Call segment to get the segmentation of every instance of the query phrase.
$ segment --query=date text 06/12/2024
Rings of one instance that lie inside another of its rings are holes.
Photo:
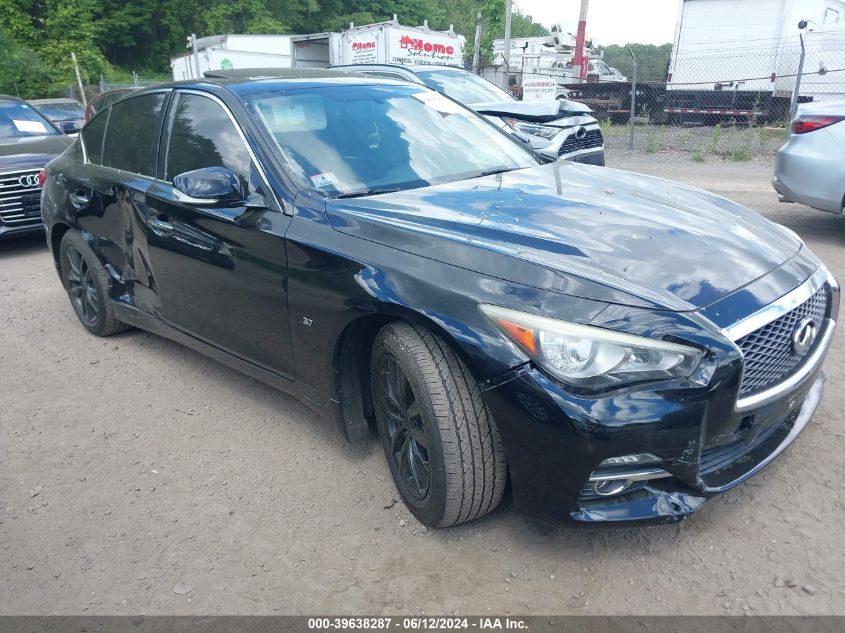
[[[308,630],[390,630],[411,631],[482,630],[526,630],[528,626],[525,620],[517,618],[483,617],[476,618],[454,617],[405,617],[401,618],[383,617],[326,617],[322,618],[308,618]]]

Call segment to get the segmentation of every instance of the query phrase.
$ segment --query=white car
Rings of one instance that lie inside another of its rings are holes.
[[[801,105],[791,127],[789,139],[777,154],[773,184],[781,202],[796,202],[821,210],[839,214],[845,212],[845,102],[822,102]]]
[[[592,116],[590,107],[564,98],[547,103],[531,103],[518,100],[490,82],[466,70],[454,67],[425,65],[354,64],[330,67],[335,70],[389,78],[423,84],[463,104],[484,116],[491,122],[528,145],[537,152],[551,159],[561,158],[577,162],[603,166],[605,162],[604,141],[598,121]]]

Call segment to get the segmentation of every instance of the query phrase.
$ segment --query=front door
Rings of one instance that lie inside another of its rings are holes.
[[[153,183],[147,191],[148,216],[142,220],[162,318],[177,328],[238,357],[285,376],[294,375],[286,289],[287,270],[284,235],[291,219],[281,212],[259,171],[240,130],[222,102],[211,96],[195,92],[177,92],[170,103],[159,158],[161,179]],[[180,196],[171,183],[177,174],[212,166],[226,167],[240,177],[249,200],[232,205],[206,204]]]

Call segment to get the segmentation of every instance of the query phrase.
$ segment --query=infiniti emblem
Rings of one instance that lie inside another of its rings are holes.
[[[805,354],[812,346],[818,334],[818,329],[815,322],[812,318],[806,318],[799,323],[795,328],[792,334],[792,345],[793,351],[797,354]]]
[[[37,174],[28,174],[19,176],[18,181],[21,187],[28,188],[35,188],[39,186],[39,183]]]
[[[584,139],[587,133],[587,129],[583,127],[579,127],[576,132],[575,135],[576,139],[580,140]]]

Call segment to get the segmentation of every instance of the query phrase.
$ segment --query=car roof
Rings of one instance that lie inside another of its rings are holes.
[[[29,100],[29,103],[35,105],[48,105],[69,104],[73,104],[82,105],[79,101],[69,98],[47,98],[45,99],[35,99]]]
[[[159,84],[142,89],[139,93],[172,88],[188,88],[207,89],[217,87],[238,95],[275,91],[293,88],[307,88],[346,85],[408,85],[404,82],[361,74],[323,69],[280,69],[239,69],[235,72],[231,71],[212,71],[213,76],[209,76],[203,79],[190,79]]]
[[[266,78],[289,79],[316,79],[330,77],[337,77],[338,73],[329,69],[301,68],[254,68],[219,70],[205,71],[204,76],[208,79],[262,79]]]
[[[0,95],[0,100],[8,101],[12,101],[23,102],[23,100],[17,97],[9,95],[1,94]]]
[[[399,70],[415,74],[418,72],[437,70],[456,70],[464,72],[469,72],[462,68],[454,66],[429,64],[410,64],[406,65],[396,64],[347,64],[334,66],[330,67],[339,69],[346,68],[351,68],[395,70]]]

